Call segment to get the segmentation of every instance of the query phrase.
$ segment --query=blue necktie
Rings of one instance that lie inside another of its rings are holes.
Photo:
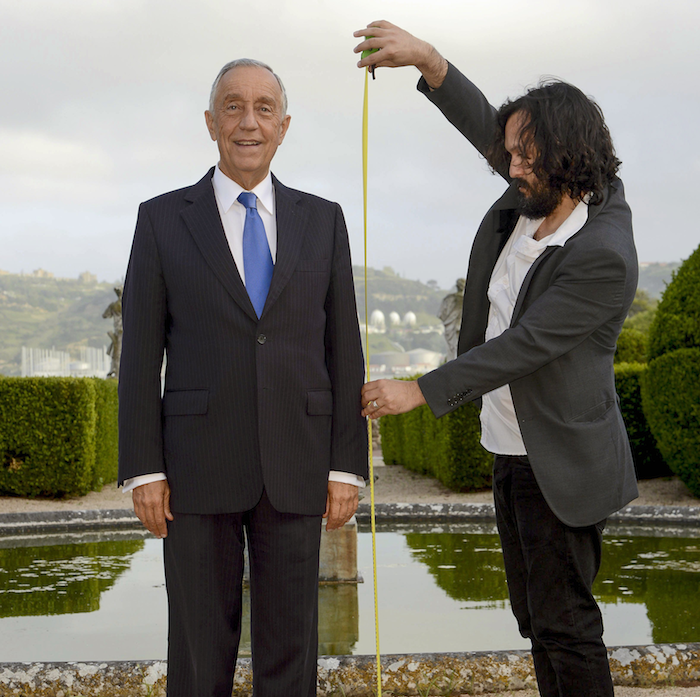
[[[243,258],[246,289],[258,317],[262,314],[272,277],[274,266],[263,222],[259,215],[256,205],[257,199],[256,194],[249,192],[242,192],[237,200],[246,207],[246,215],[243,236]]]

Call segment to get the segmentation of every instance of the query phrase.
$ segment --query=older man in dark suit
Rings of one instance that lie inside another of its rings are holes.
[[[120,379],[120,482],[133,491],[135,512],[149,530],[164,540],[169,612],[168,697],[230,697],[240,632],[244,533],[249,546],[254,687],[256,697],[309,697],[316,692],[318,557],[322,515],[329,529],[341,527],[354,513],[367,470],[365,421],[360,413],[360,391],[364,375],[347,233],[339,205],[283,186],[268,170],[290,124],[283,84],[267,65],[245,59],[226,64],[214,83],[205,123],[221,154],[218,165],[193,186],[163,195],[141,205],[123,295],[124,338]],[[164,352],[167,358],[165,391],[161,399],[160,373]]]
[[[482,444],[494,454],[494,496],[512,607],[523,635],[530,638],[540,693],[543,697],[607,697],[613,694],[600,612],[590,590],[600,565],[601,535],[606,517],[636,497],[637,490],[630,449],[615,390],[613,364],[616,341],[633,299],[637,281],[637,261],[632,234],[631,216],[617,172],[619,164],[599,107],[575,87],[554,80],[495,110],[482,93],[428,44],[383,20],[356,32],[355,36],[373,35],[355,50],[380,49],[358,63],[361,67],[415,65],[423,74],[418,87],[509,182],[508,189],[487,213],[474,240],[467,277],[458,358],[413,382],[376,381],[364,387],[365,414],[373,417],[404,412],[426,402],[437,418],[481,397]]]

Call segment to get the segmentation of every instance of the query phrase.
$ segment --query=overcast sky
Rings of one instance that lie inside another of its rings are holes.
[[[227,0],[0,0],[0,57],[3,66],[0,105],[0,270],[28,273],[39,267],[70,278],[87,269],[109,282],[124,276],[139,202],[198,181],[218,159],[215,144],[209,139],[203,116],[211,83],[222,64],[236,57],[253,57],[270,63],[286,84],[292,121],[288,134],[273,163],[273,171],[286,184],[340,202],[346,214],[355,263],[362,262],[361,120],[363,73],[355,67],[353,30],[384,18],[427,40],[479,85],[496,106],[548,74],[573,82],[601,104],[623,165],[621,173],[633,213],[639,257],[641,261],[672,261],[687,257],[700,242],[692,187],[700,175],[699,121],[700,1],[598,0],[570,4],[555,0],[349,0]],[[406,278],[435,279],[446,289],[465,271],[469,248],[480,219],[505,186],[416,88],[416,69],[379,70],[370,88],[369,265],[390,266]]]

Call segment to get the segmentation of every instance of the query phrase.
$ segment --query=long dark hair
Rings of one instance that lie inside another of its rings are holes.
[[[514,113],[522,112],[525,118],[520,135],[520,145],[524,154],[532,157],[532,171],[542,182],[548,182],[550,187],[577,200],[587,193],[591,194],[590,205],[601,204],[605,187],[613,180],[621,163],[616,156],[611,137],[599,106],[576,87],[558,80],[549,79],[541,82],[522,96],[512,101],[508,100],[497,112],[497,124],[493,140],[486,152],[487,160],[494,171],[507,171],[511,158],[505,147],[505,124]]]

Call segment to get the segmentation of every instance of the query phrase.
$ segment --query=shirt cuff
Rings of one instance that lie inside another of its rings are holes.
[[[127,493],[140,486],[157,481],[167,480],[165,473],[159,472],[140,476],[125,480],[122,490],[123,493]],[[329,481],[334,481],[344,483],[352,484],[361,488],[365,488],[365,482],[363,478],[358,475],[345,472],[329,471]]]
[[[365,488],[365,480],[361,476],[346,472],[334,471],[330,470],[328,480],[343,483],[351,484],[361,488]]]
[[[164,472],[158,472],[156,473],[148,474],[126,479],[123,484],[122,493],[127,493],[140,486],[158,481],[166,480],[167,478]]]

